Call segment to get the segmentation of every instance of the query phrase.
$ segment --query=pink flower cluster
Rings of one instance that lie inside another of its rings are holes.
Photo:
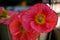
[[[41,3],[37,3],[39,4],[36,4],[32,6],[27,10],[22,12],[18,12],[20,13],[16,12],[8,11],[8,15],[11,17],[7,19],[2,20],[4,19],[0,19],[0,23],[4,23],[9,24],[9,29],[11,33],[12,37],[12,40],[36,40],[36,37],[37,39],[41,32],[42,33],[46,33],[51,31],[55,28],[57,23],[58,17],[56,13],[56,12],[53,11],[50,7],[45,4]],[[2,9],[1,9],[2,11],[4,10]],[[17,15],[17,13],[18,13],[18,14]]]

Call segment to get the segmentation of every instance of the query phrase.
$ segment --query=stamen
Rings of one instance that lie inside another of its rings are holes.
[[[23,32],[24,32],[24,28],[21,26],[20,27],[20,31]]]
[[[36,15],[35,20],[36,23],[40,24],[44,24],[45,22],[45,15],[43,14],[38,14],[40,15]]]

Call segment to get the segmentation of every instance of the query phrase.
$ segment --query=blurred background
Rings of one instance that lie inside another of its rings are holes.
[[[60,40],[60,0],[0,0],[0,6],[4,7],[6,10],[18,11],[19,12],[26,10],[31,6],[37,3],[45,3],[46,4],[54,10],[58,15],[58,22],[56,26],[56,27],[57,28],[52,31],[48,33],[42,33],[41,36],[36,40]],[[12,38],[7,25],[4,24],[0,24],[0,40],[12,40]],[[6,26],[7,26],[7,27],[6,28]]]

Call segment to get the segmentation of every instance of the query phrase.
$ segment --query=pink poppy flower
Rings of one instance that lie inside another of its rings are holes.
[[[15,11],[8,10],[8,14],[9,18],[5,21],[5,24],[9,24],[10,20],[13,19],[15,19],[11,17],[15,17],[19,12],[15,12]]]
[[[19,19],[17,21],[17,18],[20,18],[16,15],[15,14],[16,17],[14,17],[16,18],[12,17],[13,18],[15,19],[11,19],[13,21],[10,21],[9,28],[12,36],[12,40],[36,40],[36,37],[37,39],[40,33],[37,32],[32,29],[31,28],[31,32],[29,32],[25,31],[20,22]]]
[[[18,12],[7,10],[9,11],[5,10],[1,10],[0,13],[1,11],[0,19],[0,23],[7,24],[9,24],[10,17],[13,16],[13,15],[18,13]]]
[[[30,31],[31,28],[38,32],[43,32],[41,33],[45,32],[46,33],[51,31],[55,28],[57,23],[58,17],[56,13],[57,12],[55,12],[49,7],[45,4],[41,3],[42,4],[39,3],[37,4],[36,4],[31,7],[20,15],[21,16],[20,19],[25,30],[30,32],[31,30]]]

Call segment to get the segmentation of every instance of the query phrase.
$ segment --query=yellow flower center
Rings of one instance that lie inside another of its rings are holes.
[[[45,22],[45,17],[47,17],[43,14],[37,14],[35,17],[35,22],[39,24],[44,24]]]
[[[5,19],[8,18],[8,11],[6,10],[2,10],[4,11],[0,11],[0,17],[1,19]]]

